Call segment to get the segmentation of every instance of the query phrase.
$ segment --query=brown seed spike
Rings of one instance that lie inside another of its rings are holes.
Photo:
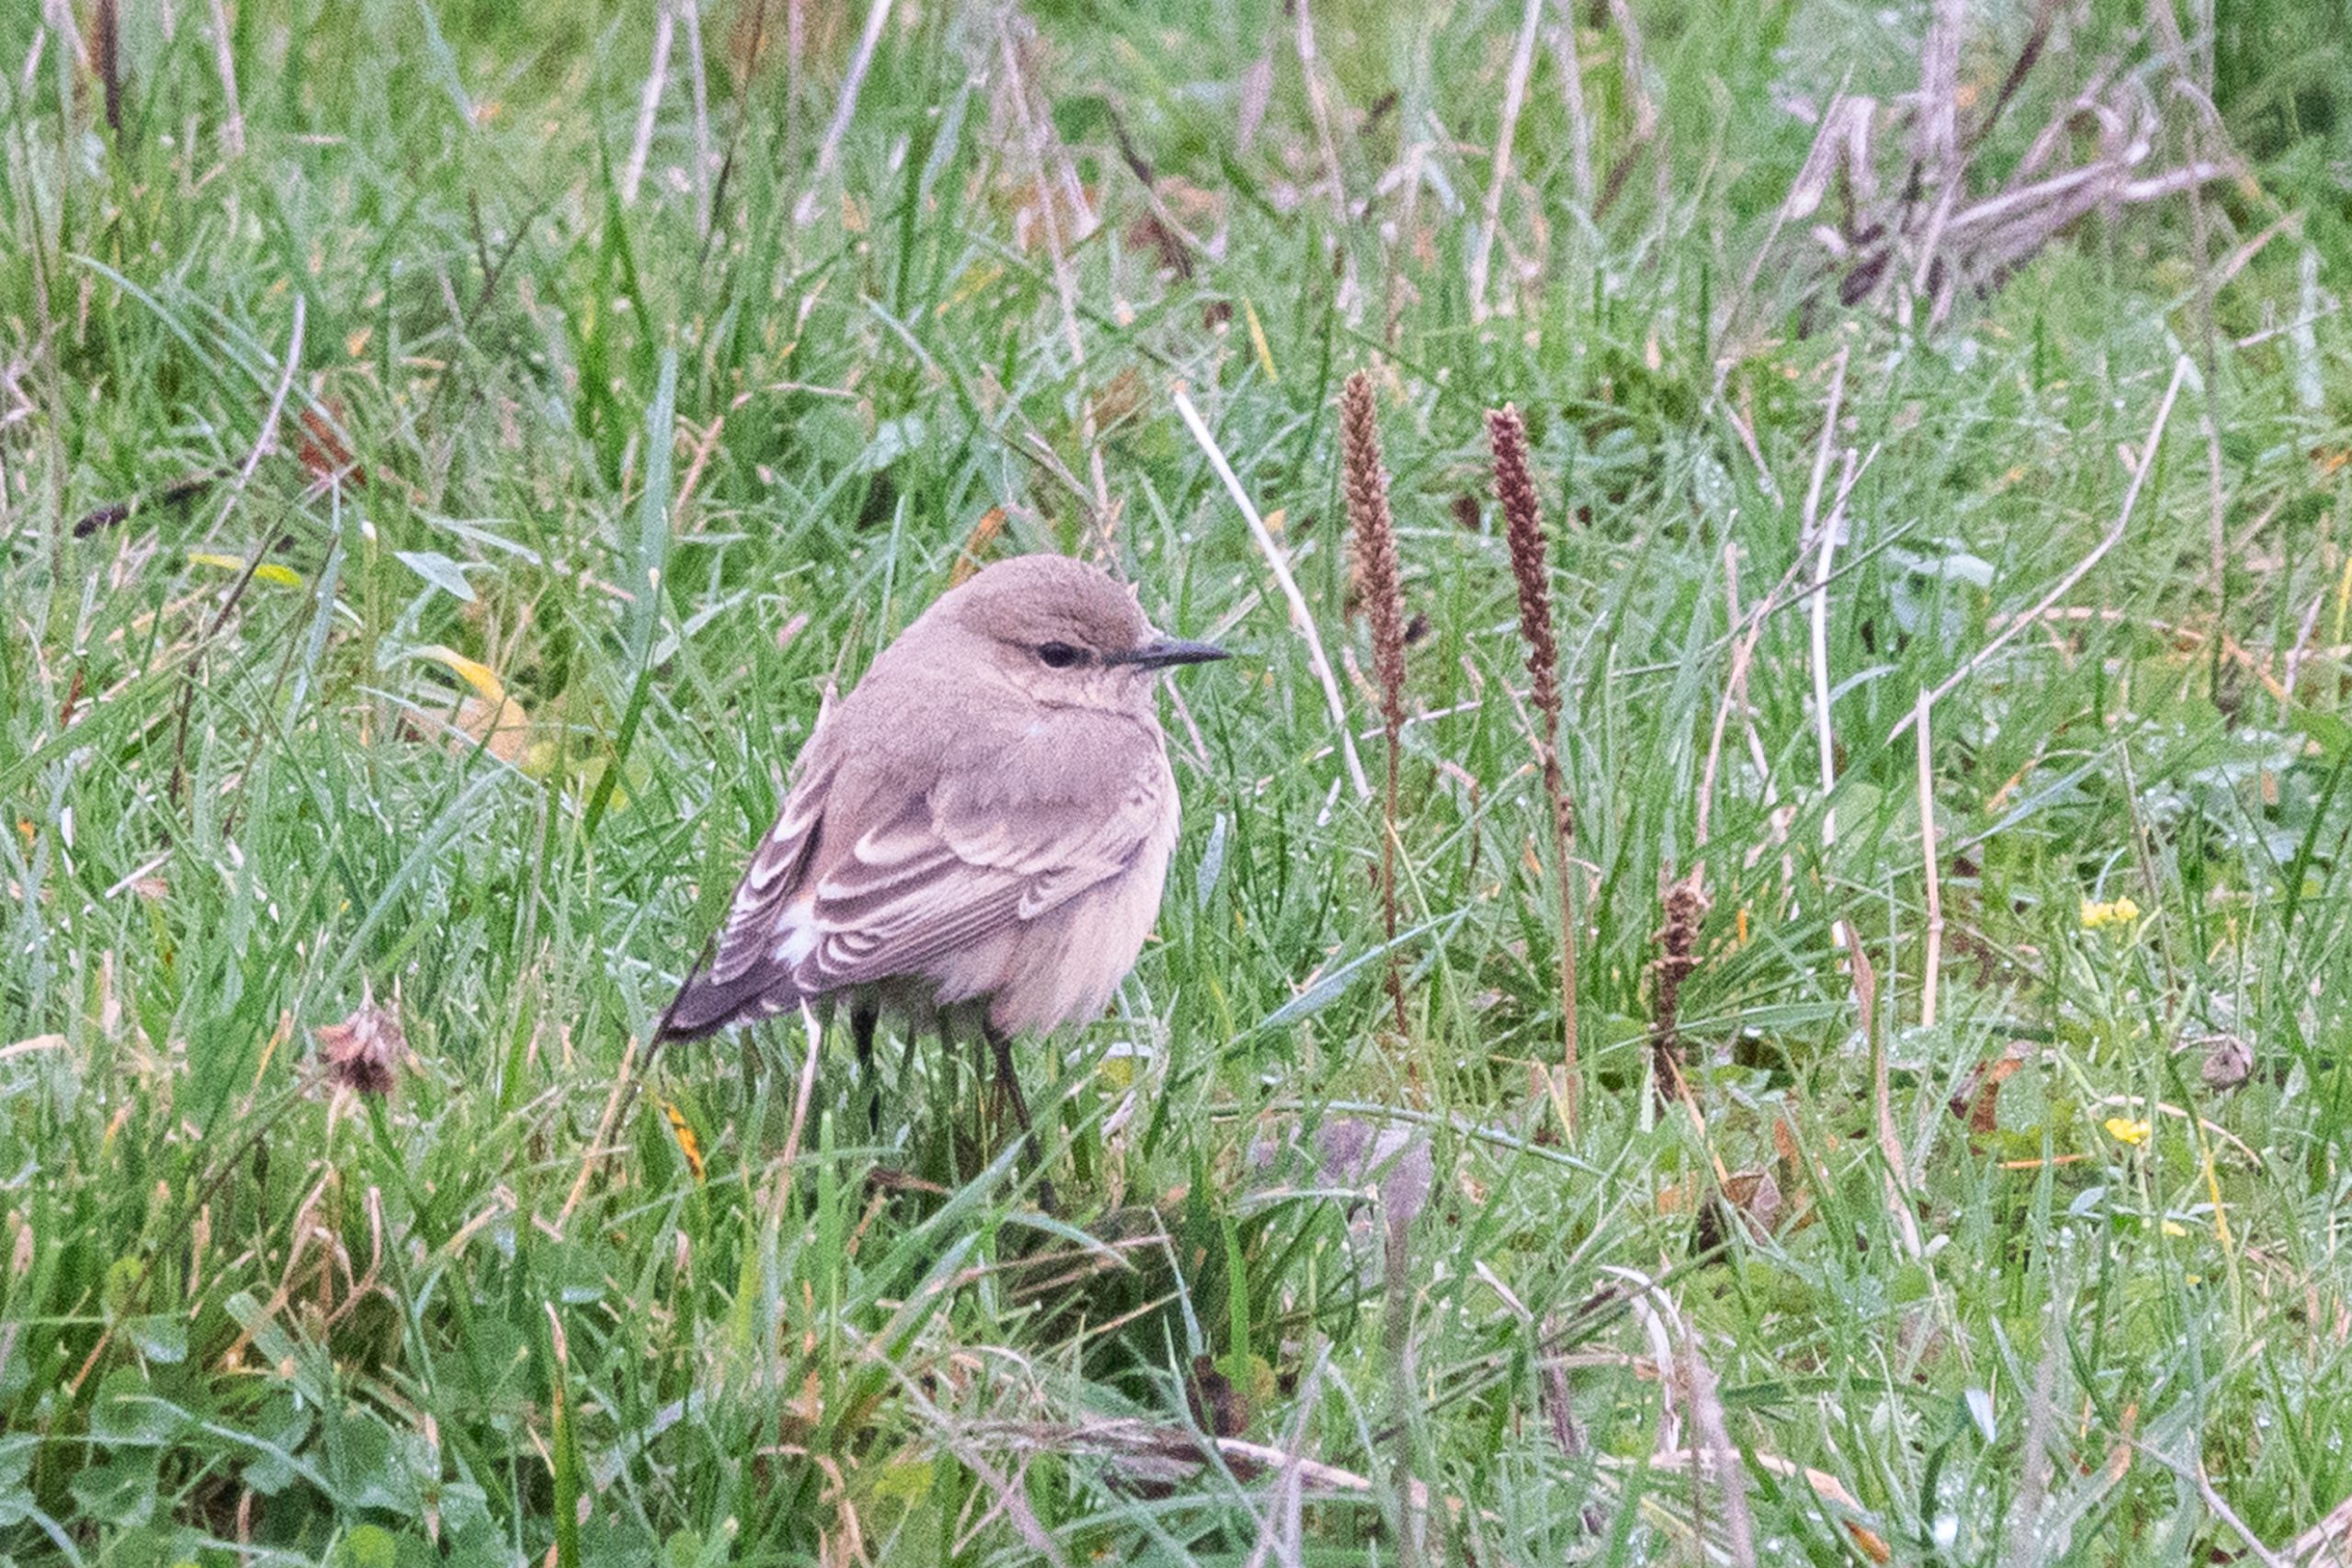
[[[1661,1108],[1690,1096],[1679,1025],[1680,989],[1684,979],[1698,967],[1697,945],[1702,920],[1711,905],[1696,874],[1666,882],[1662,893],[1664,924],[1656,935],[1662,955],[1653,964],[1653,1089]]]
[[[1372,632],[1374,667],[1385,733],[1386,768],[1380,887],[1385,934],[1389,944],[1387,984],[1400,1033],[1408,1026],[1398,953],[1393,949],[1398,923],[1395,861],[1397,835],[1401,734],[1405,717],[1404,699],[1406,629],[1399,559],[1379,440],[1374,393],[1369,377],[1360,369],[1347,378],[1340,396],[1343,489],[1353,537],[1356,587]]]
[[[1373,634],[1375,675],[1382,697],[1384,718],[1394,728],[1403,722],[1405,625],[1398,552],[1389,504],[1372,387],[1367,374],[1360,370],[1348,377],[1341,394],[1343,469],[1346,504],[1353,534],[1359,592]]]
[[[1561,923],[1560,978],[1563,1015],[1563,1113],[1570,1137],[1576,1134],[1579,1089],[1577,964],[1578,933],[1573,888],[1574,808],[1558,755],[1562,703],[1558,678],[1559,654],[1552,614],[1548,541],[1530,469],[1525,425],[1514,406],[1487,412],[1487,423],[1497,497],[1505,514],[1506,536],[1519,605],[1520,628],[1532,681],[1531,697],[1542,729],[1532,739],[1551,813]]]
[[[1544,741],[1547,751],[1556,747],[1561,705],[1557,679],[1558,653],[1551,611],[1547,538],[1529,467],[1525,426],[1515,407],[1507,407],[1486,415],[1494,466],[1496,491],[1505,515],[1507,539],[1518,596],[1521,634],[1528,649],[1527,664],[1532,682],[1532,697],[1544,725]]]

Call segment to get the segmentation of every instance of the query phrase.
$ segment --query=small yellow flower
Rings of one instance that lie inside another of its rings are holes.
[[[2139,919],[2141,912],[2135,901],[2127,897],[2109,902],[2082,901],[2080,908],[2080,922],[2085,929],[2097,930],[2110,926],[2130,926]]]
[[[2122,1117],[2110,1117],[2104,1123],[2105,1130],[2118,1141],[2131,1147],[2138,1147],[2147,1144],[2153,1132],[2148,1122]]]
[[[2163,1235],[2168,1237],[2185,1237],[2189,1235],[2188,1229],[2174,1220],[2167,1219],[2161,1221],[2161,1230]]]

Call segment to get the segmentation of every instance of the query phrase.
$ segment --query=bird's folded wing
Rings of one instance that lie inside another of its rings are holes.
[[[706,985],[730,987],[772,963],[772,934],[797,887],[819,840],[831,769],[797,782],[773,828],[756,851],[736,891],[703,977]]]
[[[774,958],[773,934],[786,914],[819,845],[831,767],[813,767],[794,786],[775,824],[762,841],[737,888],[727,917],[701,963],[688,977],[657,1025],[656,1039],[695,1039],[734,1022],[772,1015],[801,999]]]
[[[1170,784],[1164,763],[1155,752],[1142,765],[1100,780],[1101,789],[1072,792],[1080,797],[1016,804],[982,789],[968,789],[940,802],[933,819],[940,837],[965,863],[1009,873],[1021,880],[1016,919],[1033,920],[1081,891],[1131,866],[1163,818]]]
[[[990,776],[956,775],[846,846],[819,856],[811,902],[787,904],[772,948],[805,995],[920,972],[936,956],[985,939],[1014,922],[1032,920],[1136,863],[1164,810],[1163,773],[1155,755],[1103,796],[1082,789],[1029,800],[1008,795]]]
[[[1122,728],[1097,734],[1039,736],[968,765],[941,769],[929,788],[888,803],[892,784],[847,756],[826,754],[796,784],[775,825],[755,852],[705,967],[688,981],[663,1024],[664,1034],[691,1035],[848,987],[922,974],[937,958],[1050,911],[1135,863],[1165,824],[1172,784],[1155,737]],[[1050,756],[1039,748],[1057,739],[1063,750]]]

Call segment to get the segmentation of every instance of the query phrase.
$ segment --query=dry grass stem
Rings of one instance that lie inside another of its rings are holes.
[[[2053,1472],[2052,1439],[2064,1417],[2056,1407],[2057,1378],[2071,1337],[2063,1309],[2072,1283],[2062,1268],[2053,1284],[2043,1316],[2043,1343],[2028,1399],[2021,1478],[2017,1499],[2010,1510],[2007,1561],[2022,1564],[2042,1561],[2041,1525]]]
[[[1236,1438],[1219,1438],[1132,1417],[1096,1416],[1075,1422],[1033,1422],[990,1419],[964,1422],[956,1433],[977,1450],[994,1455],[1090,1454],[1197,1467],[1206,1462],[1208,1450],[1240,1480],[1250,1481],[1268,1473],[1287,1474],[1303,1494],[1319,1500],[1376,1498],[1379,1484],[1369,1476],[1294,1452],[1288,1448]],[[1406,1505],[1418,1515],[1428,1510],[1433,1499],[1425,1486],[1416,1482],[1406,1495]],[[916,1394],[912,1400],[944,1433],[950,1418]],[[1459,1498],[1438,1498],[1451,1515],[1464,1510]]]
[[[1533,738],[1551,819],[1560,922],[1560,998],[1563,1014],[1563,1111],[1568,1135],[1574,1139],[1579,1119],[1578,932],[1574,889],[1574,808],[1558,754],[1562,705],[1558,676],[1560,659],[1552,614],[1548,540],[1530,468],[1525,426],[1516,408],[1507,406],[1486,416],[1497,495],[1505,517],[1507,541],[1517,593],[1521,635],[1526,646],[1531,694],[1540,726]]]
[[[1829,588],[1842,513],[1835,511],[1819,527],[1813,590],[1809,609],[1810,658],[1819,779],[1823,801],[1823,846],[1833,846],[1837,839],[1836,811],[1830,802],[1836,787],[1836,747],[1831,710],[1832,695],[1828,673],[1827,629]],[[1845,490],[1849,490],[1858,457],[1850,448],[1844,455]]]
[[[1679,1313],[1674,1315],[1679,1337],[1685,1394],[1690,1413],[1693,1450],[1707,1454],[1709,1465],[1692,1465],[1694,1508],[1701,1493],[1701,1478],[1704,1471],[1712,1469],[1722,1506],[1723,1547],[1734,1568],[1753,1568],[1757,1561],[1754,1521],[1747,1495],[1748,1477],[1729,1435],[1717,1379],[1700,1350],[1697,1333]]]
[[[1628,0],[1609,0],[1609,11],[1623,41],[1621,66],[1625,98],[1634,117],[1634,132],[1606,178],[1591,214],[1596,220],[1615,203],[1640,156],[1657,143],[1658,152],[1655,168],[1661,208],[1666,206],[1671,173],[1664,144],[1664,126],[1657,102],[1650,88],[1650,75],[1641,32]]]
[[[1084,493],[1101,557],[1106,564],[1116,559],[1113,536],[1114,509],[1100,443],[1094,399],[1085,393],[1087,354],[1080,325],[1079,278],[1069,253],[1072,244],[1085,239],[1096,227],[1093,210],[1065,145],[1054,132],[1049,105],[1035,91],[1023,48],[1030,38],[1017,12],[1009,7],[998,16],[997,33],[1005,75],[998,109],[1009,101],[1030,162],[1040,222],[1050,260],[1072,372],[1080,385],[1080,440],[1087,453],[1092,490]],[[1065,232],[1063,218],[1071,219],[1072,231]]]
[[[1906,328],[1912,324],[1914,300],[1928,295],[1942,238],[1962,189],[1962,159],[1958,113],[1962,44],[1965,24],[1966,0],[1935,0],[1932,18],[1922,46],[1914,161],[1928,187],[1937,192],[1921,238],[1917,242],[1910,288],[1896,299],[1896,318]]]
[[[2199,356],[2202,373],[2200,420],[2207,445],[2209,574],[2215,592],[2221,591],[2228,560],[2226,482],[2215,390],[2220,375],[2215,301],[2224,280],[2213,265],[2211,222],[2200,185],[2191,185],[2186,192],[2190,215]],[[2170,7],[2150,6],[2152,28],[2174,66],[2173,90],[2196,107],[2184,136],[2191,162],[2202,162],[2208,134],[2227,139],[2211,98],[2198,82],[2197,64]]]
[[[1915,726],[1917,795],[1925,878],[1927,918],[1923,970],[1921,1023],[1931,1030],[1937,1021],[1940,967],[1940,952],[1944,925],[1940,894],[1939,866],[1931,763],[1931,705],[1927,692],[1920,691],[1915,711]]]
[[[1723,550],[1728,625],[1738,629],[1731,640],[1729,667],[1711,726],[1709,745],[1702,770],[1694,830],[1694,848],[1702,852],[1710,842],[1713,800],[1730,718],[1736,710],[1741,715],[1747,739],[1760,750],[1747,697],[1748,675],[1771,602],[1770,595],[1751,613],[1742,610],[1739,595],[1738,546],[1726,542]],[[1769,760],[1757,767],[1767,807],[1779,804]],[[1794,582],[1794,564],[1781,587]],[[1703,852],[1693,869],[1703,868]]]
[[[1507,85],[1487,189],[1469,265],[1469,289],[1474,320],[1484,320],[1489,312],[1487,299],[1490,269],[1510,166],[1513,143],[1529,82],[1544,0],[1525,0]]]
[[[559,1230],[564,1229],[584,1196],[590,1180],[611,1145],[611,1137],[625,1103],[633,1097],[639,1081],[635,1070],[639,1064],[639,1037],[633,1033],[628,1039],[620,1066],[601,1115],[595,1138],[586,1153],[555,1223]]]
[[[1408,1028],[1400,956],[1395,948],[1398,921],[1396,882],[1401,737],[1405,720],[1405,623],[1400,563],[1378,433],[1374,389],[1367,373],[1359,369],[1346,378],[1340,400],[1343,489],[1353,544],[1357,590],[1372,633],[1374,670],[1385,734],[1385,762],[1380,882],[1386,954],[1386,983],[1400,1035]]]
[[[1179,414],[1239,510],[1288,606],[1292,626],[1305,645],[1312,669],[1323,691],[1348,775],[1361,799],[1372,799],[1372,789],[1357,752],[1336,678],[1306,602],[1284,555],[1186,391],[1179,387],[1172,395]]]
[[[1779,809],[1772,771],[1747,699],[1747,683],[1751,664],[1768,620],[1799,600],[1818,601],[1822,584],[1807,578],[1808,555],[1800,551],[1770,593],[1743,615],[1737,599],[1737,547],[1726,544],[1724,558],[1732,639],[1730,667],[1711,729],[1709,749],[1702,771],[1695,841],[1701,850],[1710,841],[1713,806],[1729,719],[1736,708],[1743,717],[1744,740],[1759,780],[1767,807]],[[1805,505],[1802,538],[1815,535],[1834,431],[1843,394],[1845,357],[1842,351],[1837,360]],[[1857,461],[1849,458],[1827,510],[1830,526],[1836,527],[1860,477],[1869,470],[1880,448],[1874,446]],[[1775,842],[1784,840],[1784,826],[1775,829]],[[1693,873],[1704,871],[1703,858],[1693,864]],[[1750,864],[1759,850],[1750,850]]]
[[[1260,1532],[1245,1568],[1264,1568],[1271,1554],[1282,1568],[1300,1568],[1304,1556],[1304,1450],[1310,1433],[1310,1417],[1321,1391],[1326,1360],[1317,1359],[1301,1386],[1302,1393],[1279,1466],[1275,1492],[1261,1520]]]
[[[1875,98],[1850,96],[1841,87],[1820,115],[1813,144],[1754,254],[1738,288],[1724,308],[1715,335],[1725,347],[1716,361],[1714,389],[1720,394],[1732,372],[1750,352],[1736,334],[1746,307],[1786,224],[1811,217],[1828,193],[1833,178],[1842,172],[1868,183],[1873,176],[1867,158],[1868,134],[1877,106]],[[1759,472],[1763,470],[1762,459],[1757,457]]]
[[[2250,1559],[2267,1568],[2287,1568],[2297,1557],[2273,1551],[2219,1492],[2206,1468],[2202,1456],[2194,1452],[2185,1460],[2166,1451],[2164,1448],[2129,1436],[2129,1427],[2119,1447],[2123,1463],[2133,1454],[2142,1456],[2191,1485],[2209,1512],[2242,1542]],[[2331,1558],[2312,1562],[2309,1568],[2326,1568],[2341,1560]],[[2227,1556],[2217,1545],[2212,1555],[2217,1560]]]
[[[204,537],[209,544],[246,492],[263,456],[273,449],[302,354],[307,322],[307,296],[299,290],[295,294],[287,347],[281,359],[280,375],[268,409],[256,436]],[[176,805],[186,780],[186,753],[197,687],[202,678],[204,649],[222,632],[246,587],[267,555],[266,545],[256,545],[242,574],[224,595],[220,607],[187,660],[166,795]]]
[[[1569,120],[1571,173],[1575,204],[1579,211],[1589,215],[1596,196],[1591,153],[1591,130],[1584,97],[1581,64],[1573,6],[1561,6],[1562,14],[1548,35],[1561,77],[1565,106]]]
[[[237,81],[233,35],[223,0],[209,0],[216,67],[222,87],[224,110],[220,132],[223,153],[232,159],[242,156],[245,149],[244,120]]]
[[[710,123],[707,68],[703,44],[702,23],[698,0],[676,0],[685,25],[688,51],[688,68],[694,127],[695,215],[697,238],[707,243],[713,220],[713,144]]]
[[[1827,593],[1842,507],[1835,504],[1826,518],[1819,508],[1842,403],[1848,363],[1848,351],[1842,345],[1835,356],[1820,434],[1804,503],[1802,537],[1813,545],[1816,553],[1810,605],[1810,657],[1820,784],[1824,801],[1823,840],[1825,847],[1836,843],[1835,809],[1827,804],[1835,786],[1835,743],[1831,725],[1826,634]],[[1840,487],[1840,502],[1851,483],[1854,455],[1850,449],[1846,453],[1846,483]]]
[[[778,1210],[784,1194],[788,1192],[792,1169],[797,1162],[807,1123],[823,1038],[821,1027],[808,1004],[803,1000],[799,1010],[806,1038],[803,1066],[797,1083],[789,1131],[780,1159]]]
[[[888,18],[892,0],[873,0],[857,46],[842,84],[833,117],[828,127],[806,189],[794,208],[794,224],[804,227],[813,220],[821,192],[840,156],[841,149],[853,122],[859,95]]]
[[[1381,1209],[1384,1224],[1382,1325],[1391,1415],[1387,1505],[1393,1505],[1398,1562],[1411,1568],[1424,1561],[1420,1536],[1427,1489],[1415,1473],[1418,1455],[1417,1421],[1422,1400],[1412,1328],[1412,1307],[1417,1292],[1411,1258],[1409,1211],[1388,1201],[1385,1182]]]
[[[1338,248],[1341,276],[1339,303],[1352,322],[1360,294],[1352,250],[1347,243],[1350,218],[1346,184],[1333,128],[1333,116],[1322,71],[1310,0],[1293,0],[1290,7],[1295,25],[1295,41],[1305,88],[1323,164],[1335,223],[1330,242]]]
[[[1408,260],[1413,254],[1427,164],[1433,150],[1432,140],[1424,128],[1413,127],[1396,167],[1396,184],[1403,192],[1403,203],[1393,222],[1394,237],[1385,246],[1385,323],[1383,343],[1394,353],[1410,302],[1417,302],[1421,294],[1405,276]]]
[[[1908,1162],[1898,1134],[1892,1100],[1890,1066],[1878,1004],[1878,987],[1875,970],[1858,931],[1849,921],[1839,920],[1835,933],[1850,966],[1860,1025],[1869,1043],[1871,1062],[1873,1116],[1876,1142],[1886,1168],[1886,1203],[1908,1258],[1921,1257],[1922,1243],[1910,1196]]]
[[[2069,229],[2087,217],[2186,193],[2240,172],[2234,156],[2206,158],[2193,132],[2187,163],[2152,174],[2143,171],[2163,131],[2155,94],[2143,73],[2094,67],[2070,95],[2058,96],[2051,118],[1996,189],[1971,188],[1978,153],[2027,74],[2044,55],[2055,7],[2044,3],[1989,109],[1962,132],[1958,109],[1964,11],[1957,0],[1940,0],[1922,51],[1916,134],[1907,146],[1882,136],[1874,105],[1834,122],[1826,116],[1815,151],[1839,161],[1850,197],[1838,225],[1817,226],[1811,234],[1826,256],[1838,305],[1881,307],[1907,323],[1922,304],[1928,328],[1941,326],[1963,295],[1988,295]],[[2061,151],[2087,142],[2086,157],[2073,168],[2052,169]]]
[[[641,93],[631,149],[618,182],[623,205],[635,205],[650,152],[662,98],[664,95],[674,41],[675,14],[673,6],[665,3],[657,8],[651,62]]]
[[[2311,1529],[2299,1535],[2282,1550],[2288,1562],[2305,1564],[2312,1568],[2343,1568],[2352,1562],[2352,1496],[2347,1496]]]

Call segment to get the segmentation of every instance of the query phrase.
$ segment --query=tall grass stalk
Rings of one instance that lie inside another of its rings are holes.
[[[1400,1035],[1409,1029],[1400,954],[1396,945],[1398,928],[1397,874],[1400,761],[1405,717],[1405,619],[1398,549],[1388,498],[1388,479],[1382,460],[1374,391],[1368,373],[1359,369],[1346,378],[1340,398],[1343,487],[1353,544],[1356,592],[1371,631],[1374,671],[1385,731],[1385,766],[1382,807],[1380,890],[1386,953],[1385,981]]]
[[[1577,901],[1575,894],[1575,811],[1559,753],[1562,703],[1559,682],[1560,654],[1554,627],[1549,543],[1531,471],[1524,423],[1515,407],[1507,406],[1486,414],[1495,491],[1502,510],[1518,607],[1518,622],[1538,728],[1531,737],[1539,765],[1552,840],[1553,869],[1560,925],[1558,966],[1562,1032],[1562,1102],[1568,1136],[1577,1135],[1582,1076],[1579,1057]]]

